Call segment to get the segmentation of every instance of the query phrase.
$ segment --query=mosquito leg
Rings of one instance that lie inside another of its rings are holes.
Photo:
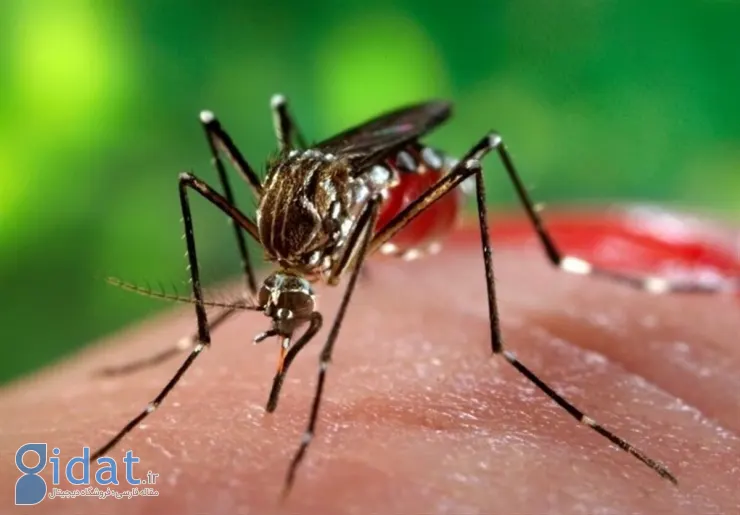
[[[639,276],[621,273],[598,267],[580,258],[563,254],[558,247],[549,233],[531,198],[525,188],[500,135],[492,131],[476,145],[462,161],[473,158],[479,160],[492,150],[496,150],[513,185],[548,259],[555,267],[568,273],[598,276],[655,294],[670,293],[718,293],[726,290],[733,291],[740,290],[740,280],[736,280],[734,286],[730,281],[723,283],[703,283],[695,281],[684,281],[672,280],[655,276]],[[377,236],[370,250],[375,251],[384,243],[391,239],[391,228],[390,224]],[[422,196],[418,201],[409,205],[406,211],[410,214],[423,210],[433,199]],[[456,186],[464,181],[449,173],[433,188],[452,183]],[[403,218],[401,212],[398,217],[405,226],[412,218]]]
[[[179,180],[181,188],[187,187],[193,189],[230,218],[243,229],[259,243],[260,241],[259,232],[255,223],[235,206],[229,203],[227,199],[211,187],[206,183],[190,173],[181,173]]]
[[[501,335],[499,315],[497,306],[491,243],[488,229],[483,178],[479,159],[491,148],[490,138],[486,137],[446,176],[403,211],[397,215],[375,239],[372,243],[371,249],[380,246],[384,239],[389,239],[429,205],[451,191],[462,181],[471,175],[475,177],[475,189],[487,288],[492,352],[496,355],[502,355],[510,364],[569,414],[579,422],[589,427],[623,450],[629,453],[667,480],[677,485],[677,479],[663,466],[626,441],[604,428],[591,418],[579,410],[540,379],[520,362],[513,353],[505,349]]]
[[[207,185],[192,175],[185,172],[179,177],[179,192],[185,232],[188,265],[196,314],[197,324],[196,343],[190,354],[171,379],[154,399],[135,417],[131,420],[111,439],[91,455],[91,462],[104,455],[140,423],[145,418],[155,411],[200,354],[204,348],[210,345],[211,340],[208,320],[204,303],[198,265],[193,224],[187,191],[188,187],[194,189],[222,210],[251,233],[250,221],[234,207],[226,203],[225,199]]]
[[[193,229],[187,192],[188,187],[193,189],[207,200],[220,209],[237,225],[238,229],[244,229],[259,242],[258,230],[255,224],[235,206],[205,183],[190,173],[182,173],[179,178],[179,187],[183,216],[186,232],[187,251],[197,318],[198,322],[198,341],[208,343],[210,340],[202,295],[193,233]]]
[[[492,132],[488,138],[488,147],[496,151],[514,187],[518,197],[534,229],[548,259],[558,269],[574,274],[598,276],[655,294],[672,293],[717,293],[724,290],[734,290],[740,288],[729,283],[704,283],[697,281],[684,281],[672,280],[655,276],[640,276],[622,273],[598,267],[580,258],[564,254],[558,247],[545,225],[522,181],[510,155],[499,134]]]
[[[143,369],[150,368],[160,364],[186,351],[191,351],[198,343],[198,333],[194,332],[189,335],[182,338],[174,345],[155,354],[120,365],[116,366],[110,366],[102,369],[97,373],[102,376],[112,376],[127,375]],[[209,333],[211,333],[238,311],[240,308],[227,308],[222,310],[214,317],[208,321],[208,327]]]
[[[258,196],[261,192],[260,181],[256,174],[242,155],[213,113],[209,111],[203,111],[200,116],[201,121],[210,150],[212,163],[217,172],[227,204],[236,207],[234,195],[222,160],[219,155],[219,147],[223,148],[233,163],[238,172],[245,178],[255,191]],[[185,351],[193,349],[197,342],[196,334],[184,337],[171,347],[151,356],[118,366],[109,367],[100,371],[100,375],[108,376],[129,374],[139,370],[157,365]],[[239,225],[235,225],[233,218],[229,217],[228,221],[233,227],[238,250],[241,260],[241,267],[245,278],[247,291],[255,296],[257,288],[255,275],[242,229]],[[210,325],[208,330],[214,330],[232,316],[233,310],[226,309],[218,313]]]
[[[289,112],[286,97],[280,94],[276,94],[272,96],[270,104],[272,112],[274,128],[276,137],[280,151],[289,150],[297,147],[303,149],[307,148],[306,140],[303,137],[294,119]]]
[[[229,155],[240,156],[233,160],[238,163],[243,162],[242,169],[254,173],[231,141],[227,134],[222,130],[219,122],[212,113],[204,112],[201,116],[201,120],[209,147],[212,163],[217,172],[227,202],[233,206],[237,206],[230,183],[223,162],[219,156],[218,144],[220,140],[226,142],[223,146],[228,149]],[[228,218],[229,223],[233,226],[238,250],[241,260],[241,265],[246,281],[247,291],[252,295],[256,295],[257,287],[254,270],[249,255],[244,232],[232,219]],[[241,168],[237,164],[237,169]]]
[[[292,362],[300,351],[318,332],[321,328],[323,321],[322,315],[318,312],[314,312],[311,317],[309,326],[301,337],[289,350],[280,364],[275,376],[273,382],[266,408],[267,413],[273,413],[277,407],[281,389],[283,384],[284,378]]]
[[[208,345],[200,341],[193,349],[188,357],[180,367],[172,378],[154,399],[150,401],[146,408],[130,421],[112,438],[108,442],[93,453],[90,458],[90,462],[94,461],[98,458],[105,455],[122,439],[137,426],[141,423],[141,421],[156,410],[164,399],[188,369],[201,352]]]
[[[237,171],[250,186],[259,200],[262,194],[262,187],[261,182],[258,176],[241,153],[229,135],[223,128],[213,112],[209,111],[202,111],[200,114],[200,120],[204,127],[210,145],[212,145],[212,154],[216,168],[223,168],[223,164],[218,164],[221,160],[217,151],[213,150],[213,147],[223,150]]]
[[[283,492],[283,497],[287,496],[291,489],[295,479],[296,472],[315,433],[315,429],[327,371],[331,360],[333,348],[338,335],[364,260],[368,252],[374,226],[378,218],[379,206],[379,200],[373,199],[367,205],[359,219],[348,243],[347,253],[357,255],[354,266],[351,271],[348,284],[326,341],[319,357],[319,364],[318,379],[307,426],[303,434],[300,445],[289,467],[286,477]]]
[[[249,234],[253,236],[257,235],[257,228],[247,217],[239,212],[234,203],[230,201],[228,197],[231,193],[225,174],[223,175],[226,197],[222,197],[203,182],[186,173],[187,180],[181,177],[181,181],[186,180],[199,192],[225,212],[231,223],[238,222],[234,226],[245,272],[247,279],[247,286],[249,293],[256,296],[256,287],[254,275],[246,249],[242,229],[246,229]],[[153,355],[121,365],[108,367],[98,371],[95,375],[108,376],[124,375],[157,365],[185,351],[192,350],[198,343],[198,332],[181,338],[176,344]],[[209,332],[216,329],[230,318],[236,310],[231,308],[225,308],[216,315],[209,323],[208,328]],[[213,157],[220,175],[223,170],[223,166],[218,158]]]
[[[362,216],[358,218],[346,242],[344,251],[333,265],[329,276],[327,280],[329,284],[334,286],[338,284],[345,271],[351,268],[353,263],[358,264],[359,253],[354,252],[364,234],[362,230],[366,221],[364,217],[368,209],[379,202],[374,200],[369,203]],[[378,217],[375,217],[371,222],[367,232],[371,234],[370,239],[372,243],[372,234]],[[359,268],[358,276],[363,277],[363,271],[367,265]],[[367,255],[371,255],[370,250]]]

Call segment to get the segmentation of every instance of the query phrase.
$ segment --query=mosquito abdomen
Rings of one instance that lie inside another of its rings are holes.
[[[389,192],[388,197],[382,207],[377,228],[381,229],[392,220],[410,204],[417,199],[448,172],[452,161],[433,149],[414,143],[386,160],[385,165],[395,171],[399,177],[397,183]],[[462,201],[459,189],[446,195],[422,212],[386,244],[381,247],[381,252],[385,254],[400,255],[408,260],[438,250],[441,241],[455,224]]]

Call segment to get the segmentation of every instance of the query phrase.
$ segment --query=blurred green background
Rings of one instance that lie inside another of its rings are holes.
[[[106,285],[104,277],[183,283],[187,279],[176,185],[177,172],[190,169],[216,185],[197,115],[202,108],[213,109],[256,168],[275,147],[267,102],[275,91],[286,94],[305,134],[314,141],[400,103],[441,96],[456,101],[456,117],[430,140],[459,155],[491,128],[501,131],[539,201],[642,199],[693,206],[733,215],[740,213],[740,3],[732,1],[707,2],[586,0],[534,1],[313,1],[251,2],[27,0],[3,0],[0,4],[0,330],[4,354],[0,364],[0,381],[7,381],[166,306]],[[197,199],[194,207],[201,260],[208,283],[234,275],[238,269],[231,231],[216,210]],[[494,158],[487,170],[491,203],[513,203],[513,194]],[[246,187],[236,181],[244,210],[252,204]]]

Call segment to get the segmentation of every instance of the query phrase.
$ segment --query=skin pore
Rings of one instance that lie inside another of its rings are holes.
[[[732,513],[740,508],[740,297],[731,295],[655,296],[593,278],[563,274],[550,267],[530,236],[493,239],[497,290],[505,344],[533,371],[590,416],[667,466],[680,482],[677,488],[582,424],[575,421],[499,357],[491,357],[485,287],[477,227],[454,234],[442,253],[411,264],[389,259],[372,260],[369,276],[358,284],[330,365],[317,432],[288,500],[279,504],[283,478],[306,423],[316,380],[317,358],[344,288],[317,287],[318,306],[326,318],[325,327],[292,364],[276,413],[266,416],[264,409],[279,349],[273,338],[253,347],[252,336],[269,328],[269,319],[258,313],[241,313],[213,334],[213,343],[157,411],[109,454],[119,459],[128,448],[142,460],[134,468],[140,478],[150,469],[158,474],[159,497],[122,500],[88,498],[47,500],[31,509],[36,513],[319,513]],[[15,450],[23,443],[41,441],[61,448],[63,461],[86,445],[95,448],[112,436],[164,386],[185,355],[150,369],[114,379],[92,377],[103,366],[124,363],[167,347],[194,328],[193,306],[185,306],[94,346],[64,363],[8,387],[0,393],[1,506],[10,506],[18,472],[13,463]],[[733,248],[732,232],[686,219],[685,227],[703,241],[711,237]],[[41,475],[50,478],[49,466]]]

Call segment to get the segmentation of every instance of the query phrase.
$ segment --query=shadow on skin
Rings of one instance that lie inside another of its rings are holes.
[[[47,500],[33,508],[34,513],[71,513],[102,510],[111,513],[635,513],[729,513],[737,510],[740,479],[740,305],[733,296],[653,296],[590,278],[565,275],[550,269],[538,248],[497,245],[494,258],[505,342],[532,370],[594,418],[666,465],[679,479],[677,488],[584,426],[577,423],[500,358],[490,359],[485,285],[475,231],[457,238],[442,254],[411,264],[386,260],[374,261],[370,280],[360,282],[339,339],[327,383],[317,435],[298,474],[295,488],[281,511],[278,501],[284,474],[304,428],[314,390],[317,356],[327,328],[302,352],[289,373],[277,412],[269,417],[263,411],[279,350],[270,340],[252,347],[251,337],[269,327],[269,320],[258,313],[243,313],[214,333],[213,344],[160,408],[110,454],[118,458],[130,447],[142,459],[135,470],[140,477],[148,470],[159,473],[159,498],[124,500]],[[159,351],[193,329],[192,307],[188,307],[115,337],[60,366],[7,388],[0,396],[2,460],[0,482],[8,487],[17,481],[12,455],[23,442],[44,441],[74,454],[82,445],[99,446],[144,406],[167,381],[182,358],[129,376],[104,379],[90,377],[96,369]],[[344,288],[319,288],[319,308],[331,320]],[[2,506],[11,504],[12,488],[2,488]]]

